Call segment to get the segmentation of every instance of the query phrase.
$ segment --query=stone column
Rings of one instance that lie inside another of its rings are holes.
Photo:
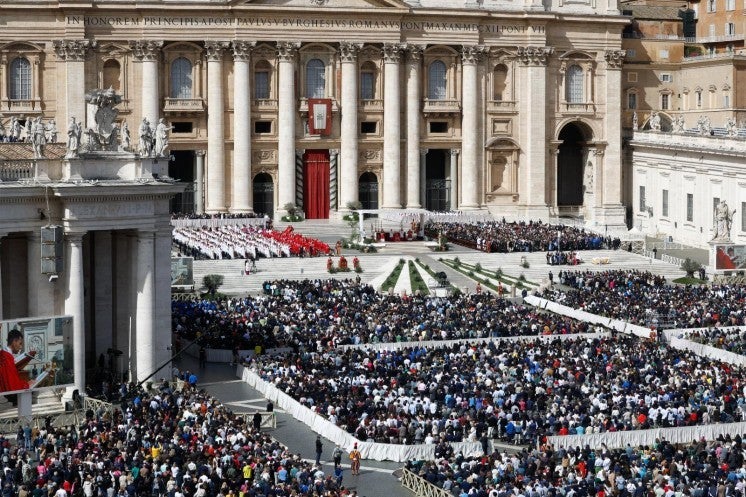
[[[75,388],[81,393],[85,393],[85,361],[86,355],[84,293],[83,252],[83,233],[69,232],[65,234],[67,243],[66,251],[68,260],[67,265],[67,293],[64,304],[64,313],[73,317],[73,348],[75,352],[73,364]]]
[[[340,45],[339,52],[341,64],[341,121],[340,140],[341,150],[340,157],[341,161],[340,182],[340,210],[347,210],[348,203],[358,201],[358,105],[358,75],[357,52],[363,45],[344,41]]]
[[[205,150],[197,150],[195,153],[195,212],[198,214],[204,214],[204,168]]]
[[[606,110],[604,117],[604,123],[606,147],[602,155],[596,158],[601,164],[596,171],[603,170],[603,178],[595,178],[595,189],[597,197],[602,191],[603,218],[597,218],[597,224],[619,227],[625,226],[625,210],[622,204],[622,171],[621,130],[621,71],[626,52],[622,50],[607,50],[605,54],[606,65],[605,78],[605,90]]]
[[[154,232],[139,230],[137,238],[137,245],[136,306],[136,337],[135,341],[136,359],[136,377],[138,382],[143,380],[153,373],[156,367],[155,361],[156,353],[155,347],[156,343],[154,324],[155,305],[154,270]]]
[[[0,232],[0,320],[4,319],[3,312],[3,300],[4,296],[2,280],[2,263],[4,256],[5,251],[3,248],[3,238],[8,234],[4,232]]]
[[[449,173],[451,181],[450,190],[451,199],[450,202],[450,209],[454,211],[458,209],[458,194],[459,190],[458,169],[458,157],[461,151],[460,149],[450,149],[450,168]]]
[[[550,202],[550,214],[554,209],[554,215],[559,217],[558,200],[558,170],[559,148],[560,142],[553,142],[550,150],[551,164],[552,170],[550,174],[551,176],[552,186]]]
[[[400,72],[399,68],[402,50],[399,44],[384,43],[383,47],[384,69],[384,128],[383,161],[383,208],[398,209],[402,208],[400,188],[401,179],[400,162],[401,157],[400,136]]]
[[[524,188],[520,190],[523,196],[524,192],[527,215],[548,216],[547,200],[545,196],[546,180],[547,129],[546,118],[546,83],[548,59],[555,49],[548,47],[527,46],[529,47],[518,47],[518,56],[522,76],[518,79],[526,83],[521,86],[520,95],[520,114],[525,122],[521,127],[519,135],[523,156],[520,163],[526,165]]]
[[[408,45],[407,50],[407,57],[406,61],[407,77],[406,118],[407,127],[406,131],[407,145],[407,193],[406,204],[407,208],[421,208],[424,202],[424,198],[421,194],[421,187],[420,140],[420,131],[421,115],[420,111],[421,101],[421,75],[422,55],[424,47],[420,45]]]
[[[338,193],[338,169],[339,149],[329,149],[329,154],[330,160],[329,167],[330,171],[329,182],[329,186],[330,190],[329,195],[329,207],[330,211],[339,210],[337,191]]]
[[[422,208],[426,208],[426,191],[427,187],[426,183],[427,179],[426,170],[426,157],[430,149],[419,149],[419,161],[420,179],[420,194],[421,204]]]
[[[142,79],[141,84],[141,102],[142,118],[147,119],[151,126],[155,127],[161,114],[160,101],[159,68],[160,51],[163,44],[163,40],[138,40],[130,43],[135,58],[141,62]]]
[[[232,193],[231,212],[242,213],[253,212],[251,178],[251,116],[250,59],[251,51],[257,42],[241,41],[234,41],[232,45],[234,62],[234,119],[233,136],[234,136]]]
[[[480,143],[478,129],[478,96],[477,65],[484,50],[483,46],[462,46],[462,126],[461,130],[462,140],[462,180],[461,203],[456,205],[463,209],[476,209],[480,207],[482,190],[479,180],[478,147]]]
[[[171,224],[167,222],[157,228],[155,233],[154,256],[154,287],[155,291],[154,312],[155,319],[153,332],[155,341],[153,344],[155,352],[155,366],[160,367],[171,355],[171,334],[162,332],[162,330],[171,330],[171,279],[170,268],[172,229]],[[170,378],[170,367],[165,367],[156,375],[155,379]]]
[[[94,319],[92,326],[95,330],[95,352],[97,356],[113,347],[114,339],[114,310],[113,287],[114,249],[112,232],[102,230],[93,232],[93,245],[91,265],[97,269],[91,275],[94,281],[95,292],[91,297]]]
[[[207,126],[208,130],[207,171],[208,179],[207,184],[206,213],[226,212],[225,183],[225,142],[224,117],[223,66],[223,58],[224,52],[229,46],[229,42],[217,41],[205,41],[207,56],[208,88],[207,87],[208,105]]]
[[[285,214],[284,207],[287,203],[296,203],[295,146],[296,105],[295,88],[295,60],[300,43],[294,42],[277,42],[278,62],[278,86],[279,90],[278,103],[278,206],[275,210],[275,216],[279,217]]]
[[[64,63],[65,85],[64,104],[66,110],[63,123],[66,128],[71,116],[86,125],[91,123],[86,123],[86,110],[85,93],[86,89],[85,74],[85,60],[88,50],[96,46],[95,40],[81,39],[79,40],[54,40],[53,45],[57,58]],[[39,94],[34,93],[34,98],[39,98]]]

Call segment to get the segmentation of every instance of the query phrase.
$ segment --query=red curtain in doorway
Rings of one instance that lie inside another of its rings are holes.
[[[307,150],[304,155],[304,166],[303,201],[305,213],[307,219],[328,219],[329,215],[329,193],[330,183],[329,154],[328,150]]]

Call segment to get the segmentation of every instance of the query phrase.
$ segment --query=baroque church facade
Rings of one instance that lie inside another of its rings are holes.
[[[0,111],[5,122],[11,117],[54,119],[61,129],[60,142],[70,118],[89,122],[84,96],[92,88],[112,88],[123,96],[119,116],[132,132],[133,145],[143,118],[153,125],[164,117],[172,126],[169,164],[160,171],[188,185],[170,206],[173,212],[281,213],[289,202],[301,207],[308,218],[332,217],[357,201],[364,208],[450,210],[488,210],[497,216],[543,218],[566,214],[583,216],[594,225],[623,226],[625,219],[621,149],[621,33],[627,23],[614,0],[243,0],[159,1],[134,5],[117,1],[16,2],[0,4],[3,28],[0,34]]]

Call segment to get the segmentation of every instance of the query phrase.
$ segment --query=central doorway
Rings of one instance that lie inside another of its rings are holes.
[[[557,168],[557,206],[583,206],[583,193],[584,150],[586,145],[586,136],[578,125],[572,123],[567,125],[560,131],[559,138],[563,142],[559,147],[559,152]]]
[[[184,192],[176,194],[170,201],[170,213],[187,214],[194,213],[195,209],[195,152],[192,150],[172,150],[170,153],[173,159],[168,161],[168,175],[186,185]]]
[[[374,210],[378,209],[378,180],[376,175],[372,172],[365,172],[360,176],[358,184],[358,194],[362,209],[370,210]]]
[[[330,158],[328,150],[306,150],[303,156],[303,205],[306,219],[329,219],[330,191]]]
[[[255,214],[266,214],[269,218],[273,218],[274,214],[274,187],[273,180],[270,174],[266,173],[258,173],[253,180],[253,210]]]
[[[451,209],[450,188],[451,181],[448,177],[447,171],[448,153],[447,149],[430,149],[426,155],[425,174],[425,209],[432,211],[447,211]]]

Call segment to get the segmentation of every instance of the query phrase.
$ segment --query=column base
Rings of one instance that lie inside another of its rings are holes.
[[[244,208],[238,207],[240,208],[233,208],[229,209],[229,212],[233,214],[252,214],[254,213],[253,208]]]
[[[622,205],[604,205],[606,206],[594,207],[592,209],[592,222],[588,222],[587,224],[606,231],[627,231],[626,218],[626,208]]]
[[[421,204],[417,203],[418,204],[407,204],[406,209],[421,209],[423,208]]]
[[[470,211],[487,210],[484,206],[480,206],[477,204],[462,204],[458,206],[458,210]]]
[[[382,209],[399,210],[403,209],[402,208],[401,203],[396,205],[384,205],[380,208]]]

